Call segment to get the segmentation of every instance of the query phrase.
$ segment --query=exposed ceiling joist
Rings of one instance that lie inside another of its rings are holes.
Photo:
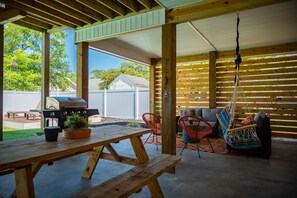
[[[53,9],[37,2],[38,1],[24,0],[14,0],[17,2],[24,5],[29,7],[33,9],[33,10],[37,10],[46,14],[50,15],[51,17],[53,16],[59,18],[59,19],[67,22],[72,24],[76,26],[84,26],[82,25],[86,24],[81,21],[67,15],[62,12],[60,12],[55,9]]]
[[[99,2],[103,5],[107,7],[112,10],[118,14],[122,16],[124,16],[126,13],[125,9],[115,2],[108,0],[96,0]]]
[[[9,22],[13,22],[21,19],[25,17],[26,15],[26,13],[17,9],[11,8],[3,11],[1,11],[0,16],[0,24],[4,24]]]
[[[41,22],[51,25],[51,29],[52,28],[55,26],[60,26],[60,24],[49,19],[42,18],[32,15],[29,13],[26,15],[26,18],[31,18],[36,20],[38,22],[36,23]]]
[[[243,1],[233,0],[218,0],[216,1],[204,1],[188,6],[173,9],[169,11],[167,17],[168,23],[180,23],[197,20],[213,17],[238,11],[241,11],[251,9],[274,4],[284,2],[290,0],[247,0]]]
[[[42,22],[30,17],[31,16],[27,16],[27,17],[22,19],[21,21],[22,21],[29,24],[45,29],[51,29],[52,27],[53,26],[47,23]]]
[[[77,1],[86,6],[89,7],[89,8],[94,10],[105,16],[105,17],[110,19],[114,17],[112,11],[107,9],[101,5],[100,6],[96,0],[77,0]]]
[[[38,2],[50,8],[66,14],[66,15],[71,16],[76,19],[84,22],[85,23],[93,23],[94,21],[94,20],[86,16],[82,15],[78,12],[63,5],[51,0],[35,0]]]
[[[153,1],[151,0],[137,0],[138,2],[142,4],[145,8],[150,9],[151,9],[152,5],[153,5]]]
[[[103,20],[103,16],[102,15],[87,7],[75,1],[69,0],[55,0],[58,2],[63,5],[68,7],[78,12],[83,15],[87,16],[97,21],[101,21]]]
[[[69,28],[77,29],[95,24],[114,20],[115,16],[118,19],[137,14],[140,12],[150,11],[150,9],[155,9],[160,6],[153,0],[140,1],[134,0],[0,0],[1,10],[0,17],[2,17],[0,21],[3,24],[13,21],[21,21],[17,24],[27,27],[31,27],[39,31],[38,27],[46,30],[51,33],[55,30],[63,30]],[[24,20],[20,20],[22,17]],[[10,11],[6,10],[10,9]]]
[[[25,27],[26,27],[30,29],[32,29],[40,32],[44,32],[46,29],[41,28],[37,26],[31,24],[23,21],[16,21],[12,23]]]
[[[65,25],[72,28],[76,28],[76,26],[72,24],[62,20],[54,16],[52,16],[43,12],[40,11],[32,8],[28,6],[18,3],[14,1],[8,0],[0,0],[0,2],[2,2],[11,7],[25,11],[30,14],[36,17],[42,18],[59,24],[60,25]]]
[[[138,8],[139,9],[137,5],[136,0],[118,0],[118,2],[119,2],[123,5],[129,9],[134,12],[138,12]]]

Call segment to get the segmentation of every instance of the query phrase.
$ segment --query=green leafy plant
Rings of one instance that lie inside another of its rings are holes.
[[[71,130],[74,130],[82,128],[87,128],[88,126],[88,121],[83,117],[79,115],[75,114],[71,116],[67,116],[67,118],[64,124],[64,126],[68,127],[70,131]]]

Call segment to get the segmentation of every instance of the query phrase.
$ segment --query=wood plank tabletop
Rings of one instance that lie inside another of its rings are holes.
[[[101,126],[103,127],[92,128],[91,138],[79,139],[68,139],[64,138],[62,133],[59,134],[58,141],[52,142],[46,142],[44,136],[40,136],[36,137],[12,140],[2,141],[0,143],[0,171],[5,169],[16,168],[46,160],[52,159],[86,151],[90,150],[95,147],[106,144],[116,142],[136,136],[140,136],[147,133],[151,132],[151,129],[142,128],[130,127],[114,125]]]

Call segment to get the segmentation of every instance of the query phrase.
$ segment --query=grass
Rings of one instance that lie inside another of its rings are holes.
[[[40,128],[28,129],[20,129],[8,127],[3,126],[3,140],[16,139],[22,138],[31,137],[35,136],[37,132],[40,132]]]

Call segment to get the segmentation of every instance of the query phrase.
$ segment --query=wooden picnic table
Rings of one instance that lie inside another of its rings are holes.
[[[0,142],[0,172],[8,170],[13,170],[15,173],[15,180],[17,197],[34,197],[34,188],[33,179],[43,164],[53,163],[53,161],[69,157],[78,154],[88,152],[90,156],[82,176],[90,179],[98,162],[99,158],[102,158],[127,164],[136,165],[146,163],[149,159],[147,153],[143,145],[141,138],[142,135],[151,132],[151,129],[129,127],[114,125],[101,126],[103,127],[92,128],[91,138],[82,139],[67,139],[62,137],[62,133],[57,142],[46,142],[44,136],[29,138],[4,141]],[[129,138],[135,154],[136,158],[120,156],[112,146],[111,143],[115,143]],[[105,146],[110,153],[102,153]]]

